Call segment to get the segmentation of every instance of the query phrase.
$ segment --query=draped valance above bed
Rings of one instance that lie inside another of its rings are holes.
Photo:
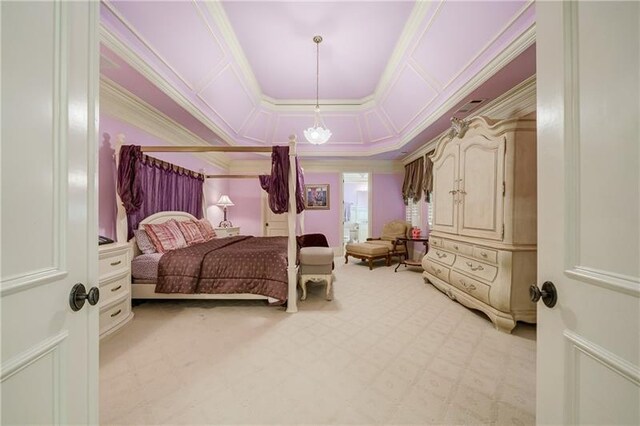
[[[288,212],[289,198],[288,182],[289,170],[289,146],[274,146],[272,149],[272,162],[271,175],[259,175],[261,187],[269,194],[268,199],[270,209],[275,213],[279,214]],[[296,156],[295,162],[297,171],[296,192],[296,213],[299,214],[304,210],[304,179],[302,171]]]

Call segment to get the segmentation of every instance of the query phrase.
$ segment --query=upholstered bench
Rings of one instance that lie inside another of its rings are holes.
[[[301,247],[299,253],[299,263],[300,283],[303,293],[301,300],[305,300],[307,295],[306,284],[309,281],[317,282],[326,281],[327,285],[326,290],[326,299],[331,301],[333,297],[332,288],[332,274],[334,253],[332,248],[326,247]]]
[[[348,257],[351,256],[359,259],[368,261],[369,269],[372,271],[373,261],[379,259],[386,259],[386,266],[390,266],[390,258],[391,256],[388,247],[382,245],[367,243],[351,243],[346,245],[345,250],[345,264],[348,263]]]

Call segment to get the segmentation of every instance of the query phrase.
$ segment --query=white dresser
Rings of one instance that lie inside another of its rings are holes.
[[[222,238],[227,237],[236,236],[240,235],[240,227],[229,227],[225,228],[221,227],[215,227],[214,229],[216,234],[216,238]]]
[[[536,121],[532,119],[515,119],[495,122],[479,116],[468,121],[468,130],[456,134],[450,133],[440,140],[432,157],[434,184],[434,226],[429,238],[430,250],[422,261],[425,279],[454,299],[468,307],[482,311],[492,320],[498,329],[509,332],[515,327],[517,321],[536,323],[536,305],[529,300],[528,287],[536,282],[537,253],[536,152]]]
[[[131,307],[131,261],[132,255],[130,245],[126,243],[114,243],[99,246],[99,263],[100,317],[99,321],[100,337],[102,338],[116,331],[133,318],[133,313]]]

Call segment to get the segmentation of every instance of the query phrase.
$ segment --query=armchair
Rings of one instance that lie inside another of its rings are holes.
[[[381,237],[375,238],[368,238],[366,242],[347,244],[345,248],[345,263],[348,263],[348,257],[351,256],[368,261],[369,269],[372,269],[373,260],[380,259],[386,259],[386,265],[389,266],[391,256],[407,256],[406,245],[396,245],[396,239],[399,237],[409,237],[411,230],[411,225],[407,222],[403,220],[395,220],[384,224]]]

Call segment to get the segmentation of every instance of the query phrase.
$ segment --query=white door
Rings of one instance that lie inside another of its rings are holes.
[[[288,214],[276,214],[271,211],[268,201],[268,196],[263,193],[262,199],[264,223],[263,234],[265,236],[288,236]]]
[[[1,74],[2,96],[1,223],[2,227],[0,290],[2,345],[0,362],[1,424],[96,424],[98,420],[98,307],[87,304],[76,313],[70,308],[69,295],[74,283],[84,283],[88,288],[97,285],[97,214],[95,200],[96,183],[97,99],[99,74],[98,63],[98,3],[59,2],[1,2]]]
[[[458,153],[459,155],[459,145],[451,142],[443,149],[442,154],[434,161],[433,170],[434,179],[433,186],[434,205],[433,222],[433,230],[451,233],[457,233],[458,226],[457,199],[459,164]]]
[[[538,302],[537,422],[541,424],[640,424],[640,209],[639,205],[640,87],[640,2],[537,2],[538,190],[538,272],[539,286],[545,281],[552,281],[557,289],[557,305],[551,309]]]

